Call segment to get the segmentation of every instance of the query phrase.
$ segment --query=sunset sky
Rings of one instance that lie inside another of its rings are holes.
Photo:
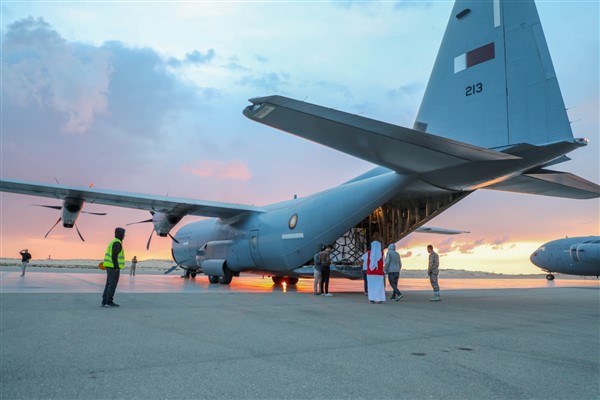
[[[262,205],[310,194],[341,183],[369,170],[373,165],[336,151],[256,123],[241,116],[251,97],[278,94],[411,128],[453,5],[448,1],[355,2],[49,2],[3,1],[0,7],[2,36],[1,178],[73,185],[160,195]],[[440,251],[442,267],[512,273],[539,273],[527,258],[540,244],[559,237],[600,234],[600,201],[561,199],[479,190],[427,225],[472,232],[457,236],[414,234],[398,242],[405,268],[426,268],[426,244],[431,243]],[[536,2],[575,137],[589,138],[590,145],[569,155],[573,160],[554,169],[572,172],[594,182],[599,182],[600,2],[568,0]],[[80,241],[75,230],[57,226],[45,240],[44,235],[57,220],[59,211],[31,205],[61,205],[61,201],[1,193],[0,257],[18,257],[18,251],[27,246],[34,258],[102,258],[115,227],[149,218],[149,212],[89,204],[83,210],[108,213],[107,217],[82,214],[76,223],[86,241]],[[152,224],[127,226],[126,258],[170,258],[170,239],[154,237],[149,253],[145,248]],[[186,216],[173,231],[197,218]]]

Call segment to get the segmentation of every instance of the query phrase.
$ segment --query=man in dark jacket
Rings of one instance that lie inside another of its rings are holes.
[[[107,273],[107,278],[102,298],[102,307],[119,307],[119,305],[113,302],[114,295],[120,276],[120,271],[125,265],[125,256],[122,242],[125,235],[125,229],[119,227],[115,229],[115,237],[109,244],[106,251],[103,263]]]

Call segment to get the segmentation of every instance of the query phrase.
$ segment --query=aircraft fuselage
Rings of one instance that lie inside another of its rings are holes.
[[[546,243],[536,250],[530,257],[532,263],[543,270],[550,273],[554,272],[571,275],[588,276],[600,276],[600,236],[590,236],[588,237],[581,237],[565,238],[552,241]]]
[[[393,172],[358,181],[351,182],[313,195],[270,205],[264,213],[248,213],[229,220],[217,219],[209,219],[185,225],[176,233],[175,237],[179,243],[173,243],[173,255],[177,263],[185,267],[199,267],[208,275],[218,275],[222,272],[218,269],[225,267],[234,272],[246,271],[289,272],[303,265],[310,260],[320,245],[332,243],[363,219],[379,206],[395,195],[400,188],[406,186],[411,179]]]

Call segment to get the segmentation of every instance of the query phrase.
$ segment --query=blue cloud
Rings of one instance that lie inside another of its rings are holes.
[[[160,157],[172,144],[191,135],[198,135],[198,126],[206,116],[202,112],[209,100],[219,97],[219,92],[211,88],[200,88],[188,80],[182,79],[172,71],[172,59],[165,59],[152,48],[132,48],[121,42],[113,41],[96,46],[66,40],[44,20],[29,17],[11,24],[2,39],[2,69],[3,129],[2,146],[14,150],[6,153],[3,163],[7,175],[18,176],[24,172],[20,158],[25,152],[29,160],[27,167],[41,171],[52,170],[51,174],[60,178],[76,175],[87,176],[85,171],[104,170],[107,176],[121,176],[154,164],[159,160],[164,167],[177,160]],[[178,156],[183,157],[188,148],[179,148]],[[200,60],[192,53],[191,60]]]
[[[238,81],[239,84],[245,86],[251,86],[263,91],[267,92],[276,93],[284,93],[284,87],[289,86],[290,82],[289,81],[290,78],[288,74],[284,73],[280,74],[272,72],[268,73],[261,74],[257,76],[246,76]]]
[[[199,64],[205,64],[211,61],[215,56],[215,52],[213,49],[209,49],[207,53],[203,54],[197,50],[192,51],[191,53],[187,53],[185,59],[186,62],[198,65]]]

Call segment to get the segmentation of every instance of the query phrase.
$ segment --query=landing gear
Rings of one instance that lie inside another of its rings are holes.
[[[231,282],[233,277],[233,273],[232,272],[227,266],[223,266],[223,270],[224,274],[222,277],[219,277],[219,283],[223,285],[229,285]]]
[[[195,278],[197,275],[197,271],[195,270],[186,269],[184,273],[181,277],[182,278],[188,279],[191,278]]]
[[[549,273],[549,274],[546,275],[546,279],[549,281],[550,281],[554,280],[555,276],[554,275]]]
[[[208,277],[209,283],[213,284],[217,284],[228,285],[230,284],[234,275],[239,277],[239,273],[235,273],[230,270],[227,266],[223,266],[223,271],[224,275],[223,276],[213,275],[209,275]]]
[[[279,285],[282,284],[283,280],[283,277],[275,276],[273,276],[272,278],[272,282],[273,281],[275,285]]]
[[[295,285],[298,283],[299,279],[300,278],[288,277],[272,276],[272,279],[275,285],[279,285],[285,282],[289,285]]]

